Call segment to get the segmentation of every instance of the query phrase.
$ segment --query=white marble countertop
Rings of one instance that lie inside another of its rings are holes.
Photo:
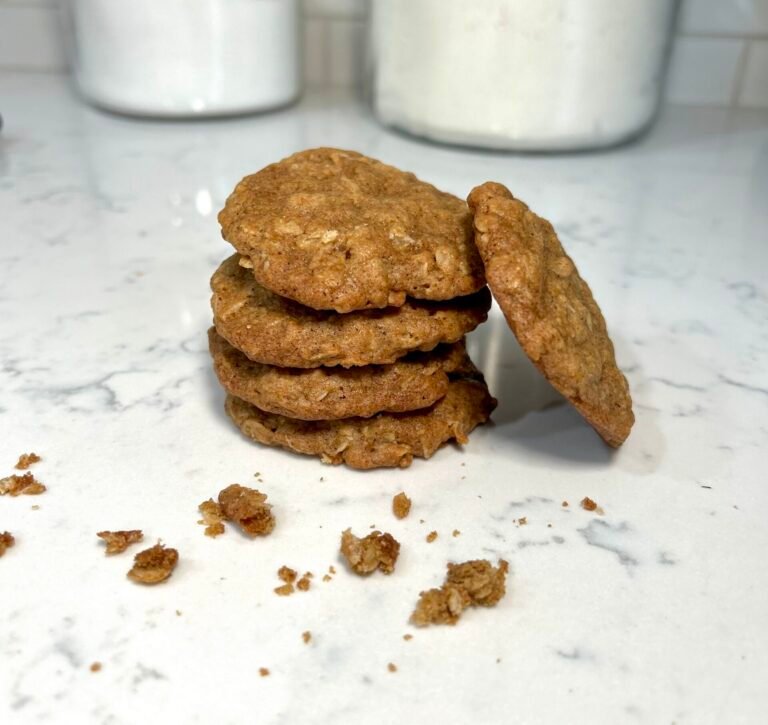
[[[9,475],[19,453],[35,450],[45,459],[32,470],[49,488],[42,497],[0,498],[0,529],[14,532],[18,542],[0,561],[0,723],[413,723],[757,723],[768,709],[768,141],[768,113],[668,108],[652,134],[633,146],[602,153],[544,157],[488,154],[431,146],[383,130],[351,99],[309,97],[294,109],[260,117],[215,122],[159,123],[108,116],[81,105],[57,76],[0,74],[0,221],[0,475]],[[229,249],[219,236],[215,215],[238,178],[297,149],[334,144],[369,153],[462,196],[478,181],[500,180],[554,223],[602,306],[633,392],[637,422],[628,443],[613,456],[579,416],[555,397],[523,359],[497,310],[472,339],[472,350],[500,402],[494,425],[477,430],[464,450],[449,448],[409,469],[358,473],[249,443],[226,420],[207,354],[208,277]],[[415,630],[406,623],[419,591],[442,582],[445,562],[481,557],[510,560],[509,595],[493,610],[469,610],[458,626]],[[232,481],[252,485],[258,471],[279,519],[273,536],[252,542],[231,531],[216,541],[202,536],[196,505]],[[95,531],[134,527],[179,549],[181,562],[166,585],[144,589],[125,579],[132,553],[106,559]],[[354,577],[338,562],[338,533],[348,526],[362,533],[373,523],[400,539],[403,553],[394,576]],[[316,573],[311,591],[280,599],[272,592],[280,564]],[[391,496],[401,489],[414,499],[410,518],[397,522],[390,513]],[[605,508],[603,517],[577,507],[585,495]],[[330,583],[320,581],[330,564],[339,571]]]

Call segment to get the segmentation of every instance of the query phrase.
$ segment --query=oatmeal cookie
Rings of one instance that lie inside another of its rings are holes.
[[[363,311],[343,315],[313,310],[274,294],[259,285],[248,270],[239,265],[237,254],[223,262],[211,279],[213,294],[211,301],[217,333],[254,361],[282,367],[310,368],[339,365],[345,367],[375,364],[389,364],[411,351],[430,351],[440,343],[453,343],[485,321],[491,301],[487,288],[475,294],[445,302],[419,302],[409,299],[399,308]]]
[[[302,421],[267,413],[229,394],[225,406],[228,414],[245,435],[258,442],[306,454],[320,456],[324,463],[337,464],[344,463],[353,468],[366,469],[381,467],[408,467],[414,456],[428,458],[446,441],[454,439],[463,444],[471,430],[487,420],[496,403],[482,380],[463,378],[450,383],[445,397],[430,408],[409,413],[381,413],[371,418],[351,418],[334,421]]]
[[[310,369],[277,367],[251,361],[227,342],[212,327],[209,331],[209,345],[218,379],[227,392],[252,404],[264,411],[304,420],[327,420],[354,417],[369,417],[379,412],[403,412],[428,407],[446,394],[450,373],[469,372],[474,369],[465,351],[463,341],[450,346],[439,347],[430,353],[413,353],[389,365],[377,365],[352,368],[326,367]]]
[[[472,222],[465,202],[451,194],[445,193],[407,173],[356,152],[330,148],[315,148],[296,153],[241,180],[218,215],[223,237],[251,261],[253,276],[266,288],[315,309],[332,309],[342,313],[364,309],[403,305],[407,296],[421,299],[444,300],[478,291],[485,283],[481,261],[472,242]]]
[[[474,215],[475,239],[483,261],[491,290],[525,353],[556,389],[568,399],[609,445],[617,448],[628,436],[634,421],[628,383],[616,364],[613,346],[608,334],[603,316],[587,284],[580,276],[573,262],[563,249],[551,224],[534,213],[499,183],[488,182],[473,189],[467,200]]]

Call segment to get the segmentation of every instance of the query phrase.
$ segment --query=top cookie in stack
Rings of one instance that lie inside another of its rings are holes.
[[[212,278],[214,325],[208,336],[216,372],[227,393],[227,412],[245,434],[260,442],[319,456],[327,463],[346,463],[353,467],[408,466],[414,456],[428,457],[450,438],[464,443],[470,430],[487,419],[496,403],[464,350],[463,336],[485,320],[490,303],[481,261],[472,239],[472,221],[466,203],[406,173],[354,152],[323,148],[300,152],[240,181],[219,215],[223,235],[239,253],[224,261]]]

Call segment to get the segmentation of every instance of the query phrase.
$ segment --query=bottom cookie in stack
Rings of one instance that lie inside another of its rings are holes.
[[[246,436],[258,442],[306,454],[319,456],[324,463],[337,464],[344,463],[355,469],[370,469],[380,467],[408,467],[415,457],[429,458],[442,444],[454,439],[461,444],[466,443],[468,434],[478,425],[488,420],[497,403],[490,395],[483,379],[478,372],[477,377],[462,377],[449,381],[446,395],[430,407],[404,413],[379,413],[369,418],[355,417],[333,420],[304,421],[266,412],[232,395],[227,396],[225,407],[229,416]]]

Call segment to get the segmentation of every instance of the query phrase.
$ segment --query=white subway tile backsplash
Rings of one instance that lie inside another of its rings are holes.
[[[66,65],[59,28],[57,10],[53,7],[27,2],[23,4],[0,2],[0,68],[51,71],[64,70]]]
[[[304,0],[304,10],[307,15],[314,17],[349,18],[363,18],[367,14],[368,6],[367,0]]]
[[[304,80],[307,87],[314,88],[326,85],[329,74],[329,46],[326,20],[307,16],[304,21],[304,41],[303,45],[304,61]]]
[[[742,55],[745,49],[746,41],[738,39],[721,38],[677,37],[673,47],[666,93],[667,100],[674,103],[704,105],[727,105],[731,103],[738,78],[738,74]]]
[[[684,34],[732,35],[745,36],[768,35],[768,0],[684,0],[681,10],[680,31]]]
[[[329,85],[336,86],[359,87],[362,83],[364,60],[364,23],[358,20],[337,19],[328,21],[329,25],[330,68]]]
[[[666,96],[672,103],[766,107],[768,92],[768,0],[682,0],[681,16],[674,44]],[[360,86],[365,65],[365,32],[370,0],[302,0],[304,11],[304,74],[307,87],[340,86]],[[66,67],[58,26],[57,5],[61,0],[0,0],[0,68],[57,71]]]
[[[746,107],[768,108],[768,40],[752,40],[749,47],[738,97],[738,105]]]

